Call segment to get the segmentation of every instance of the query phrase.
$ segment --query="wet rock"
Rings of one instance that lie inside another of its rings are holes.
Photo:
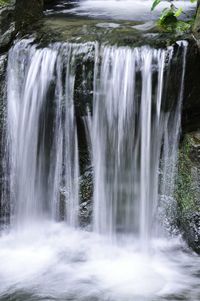
[[[6,197],[8,194],[8,179],[6,176],[5,169],[7,168],[5,160],[3,158],[3,154],[5,151],[6,146],[5,139],[5,133],[4,120],[5,112],[6,104],[5,106],[6,92],[6,82],[5,84],[6,77],[6,73],[7,59],[7,55],[6,53],[4,54],[0,54],[0,141],[4,143],[1,144],[0,151],[0,226],[2,221],[3,224],[5,224],[9,221],[10,205]]]
[[[30,1],[20,0],[4,0],[0,5],[0,49],[4,49],[9,48],[9,46],[18,31],[37,20],[41,17],[43,10],[43,4],[44,6],[43,0],[34,0]]]
[[[179,154],[178,173],[177,182],[176,197],[178,205],[178,215],[177,219],[179,227],[183,234],[183,236],[188,243],[189,246],[196,252],[200,254],[200,139],[200,132],[194,132],[196,133],[187,134],[182,142]]]
[[[89,167],[82,176],[80,180],[80,211],[79,215],[80,225],[83,227],[85,227],[91,224],[92,216],[92,210],[93,204],[92,206],[93,188],[93,172],[92,167]]]
[[[184,88],[183,108],[182,117],[182,126],[184,132],[197,131],[200,127],[200,88],[199,81],[200,59],[200,48],[195,40],[191,40],[188,47],[187,53],[186,68]]]
[[[195,212],[191,211],[186,213],[180,218],[182,219],[181,223],[181,227],[184,234],[183,235],[186,240],[188,244],[196,253],[200,254],[200,212]]]
[[[15,1],[8,1],[6,5],[2,6],[0,6],[0,50],[8,48],[11,41],[15,34],[15,28],[16,30],[15,23]]]

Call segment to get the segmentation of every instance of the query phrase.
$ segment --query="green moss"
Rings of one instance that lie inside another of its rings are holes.
[[[187,211],[197,211],[199,210],[198,199],[198,188],[192,172],[195,167],[190,157],[191,155],[191,146],[193,143],[193,138],[190,136],[186,136],[183,141],[181,147],[179,151],[178,170],[178,174],[176,182],[176,187],[175,196],[178,203],[178,206],[182,214],[189,212]]]
[[[10,1],[8,0],[0,0],[0,7],[4,6],[8,4],[9,4]]]

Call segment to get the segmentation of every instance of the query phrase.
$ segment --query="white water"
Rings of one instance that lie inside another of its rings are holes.
[[[12,223],[10,228],[1,233],[0,242],[0,300],[76,300],[135,301],[187,300],[196,301],[200,300],[199,277],[199,258],[187,250],[180,237],[172,238],[161,235],[159,230],[163,227],[158,221],[159,190],[160,178],[158,174],[160,157],[164,158],[161,170],[164,178],[169,171],[172,179],[169,187],[173,187],[174,165],[169,165],[170,159],[174,164],[179,136],[181,107],[185,67],[186,43],[180,43],[180,50],[182,54],[182,66],[179,96],[172,111],[164,112],[162,108],[163,92],[164,85],[168,80],[165,68],[169,68],[173,58],[173,48],[162,50],[155,50],[148,47],[137,48],[100,46],[92,43],[84,44],[55,44],[40,50],[28,40],[23,40],[16,43],[9,53],[8,74],[8,98],[7,117],[8,159],[10,178],[10,195]],[[88,124],[92,146],[92,160],[95,176],[94,199],[93,232],[88,232],[78,228],[78,177],[79,173],[78,144],[74,100],[76,76],[76,63],[81,62],[81,70],[85,73],[87,60],[94,60],[94,67],[92,71],[94,76],[93,116],[88,116]],[[163,185],[161,191],[167,199],[171,199],[173,190]],[[161,144],[164,137],[164,150],[161,157]],[[64,222],[56,222],[62,218]]]
[[[94,116],[90,124],[93,149],[93,160],[95,177],[94,182],[94,227],[95,231],[109,235],[114,239],[117,232],[131,233],[139,237],[144,248],[146,248],[150,240],[155,233],[162,232],[160,223],[158,223],[159,190],[160,180],[158,171],[163,174],[163,195],[173,198],[173,190],[177,150],[179,139],[181,106],[184,86],[186,44],[183,53],[183,67],[178,102],[173,112],[163,112],[162,107],[164,81],[167,82],[165,71],[167,60],[169,69],[174,52],[172,47],[166,50],[156,50],[146,47],[132,49],[125,47],[101,47],[99,55],[102,59],[100,67],[97,57],[95,68],[93,112]],[[164,139],[163,154],[163,166],[160,167],[161,148]],[[166,190],[167,182],[171,189]],[[167,176],[170,180],[166,181]]]
[[[71,2],[76,6],[73,8],[66,8],[70,4],[66,1],[61,0],[54,10],[50,10],[45,13],[49,14],[56,13],[66,14],[66,13],[89,17],[96,18],[107,19],[124,20],[145,21],[156,20],[160,15],[163,9],[170,6],[169,2],[165,1],[162,1],[153,12],[151,12],[152,0],[87,0],[75,1]],[[187,0],[181,1],[175,1],[175,5],[179,8],[179,7],[183,8],[184,12],[190,15],[195,9],[196,4],[191,2]],[[187,17],[183,14],[183,18]]]
[[[109,243],[106,238],[87,232],[67,228],[65,224],[60,224],[45,222],[19,232],[13,231],[2,236],[0,240],[0,300],[5,300],[7,296],[11,296],[9,300],[38,300],[79,300],[84,301],[95,300],[104,301],[108,300],[118,301],[122,300],[129,301],[146,301],[177,300],[198,301],[200,297],[199,280],[199,257],[183,251],[183,244],[180,240],[155,241],[150,255],[139,252],[137,243],[132,242],[129,246],[125,247],[123,242],[117,246]]]
[[[8,74],[8,106],[7,111],[8,151],[8,155],[10,174],[10,202],[13,208],[12,212],[14,220],[20,226],[23,221],[28,224],[31,220],[42,219],[46,217],[54,219],[59,219],[62,210],[69,224],[75,226],[77,223],[79,199],[78,179],[79,171],[77,138],[73,99],[74,83],[73,65],[70,60],[71,56],[71,46],[66,46],[66,73],[65,86],[63,86],[61,57],[57,57],[58,49],[52,50],[48,49],[36,50],[34,46],[29,46],[29,41],[20,41],[9,53]],[[53,100],[51,97],[51,86],[54,85]],[[61,209],[61,192],[63,200],[63,208]]]

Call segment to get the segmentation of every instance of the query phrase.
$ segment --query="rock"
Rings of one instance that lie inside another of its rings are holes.
[[[81,178],[80,181],[80,211],[79,216],[80,224],[83,228],[84,227],[88,226],[91,222],[92,216],[92,210],[93,204],[92,206],[93,188],[93,172],[92,167],[89,167],[84,173]]]
[[[198,0],[197,3],[197,8],[196,15],[193,28],[193,32],[196,34],[200,33],[200,0]]]
[[[182,126],[184,132],[197,131],[200,127],[200,88],[199,81],[200,59],[200,48],[195,40],[191,40],[189,44],[187,52],[186,69],[184,87],[183,109],[182,114]]]
[[[15,1],[9,1],[6,6],[0,7],[0,50],[8,48],[11,41],[15,34],[16,27],[15,26]]]
[[[179,153],[178,174],[176,186],[176,196],[178,207],[178,212],[177,221],[184,238],[187,242],[190,247],[196,252],[200,254],[200,139],[200,132],[196,132],[185,135],[184,140],[182,141]]]
[[[6,163],[3,159],[4,148],[6,148],[5,138],[4,133],[5,135],[3,124],[3,122],[5,114],[5,109],[6,87],[5,83],[6,75],[6,71],[5,73],[7,62],[7,54],[0,54],[0,126],[1,124],[0,131],[0,141],[4,141],[5,142],[1,145],[0,152],[0,228],[1,226],[1,221],[3,225],[10,221],[9,220],[10,206],[9,202],[7,201],[8,189],[7,191],[8,185],[8,180],[6,176],[5,170],[7,169]]]
[[[181,224],[182,224],[182,231],[184,231],[184,235],[183,235],[186,240],[188,244],[196,253],[200,254],[200,212],[194,212],[190,211],[192,212],[188,212],[183,216],[182,217],[183,220]]]
[[[29,1],[21,0],[16,0],[15,9],[15,16],[18,29],[19,28],[27,25],[41,17],[43,9],[43,4],[44,6],[43,0],[33,0]]]
[[[9,46],[16,33],[23,28],[37,20],[41,17],[43,9],[43,0],[34,0],[30,1],[20,0],[5,0],[3,5],[0,4],[0,50],[3,49],[9,48]]]

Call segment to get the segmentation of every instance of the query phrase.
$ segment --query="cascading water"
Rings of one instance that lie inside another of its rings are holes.
[[[158,163],[160,155],[162,132],[161,99],[163,82],[164,64],[166,58],[172,50],[168,52],[164,50],[153,50],[147,47],[131,49],[111,47],[102,50],[102,64],[99,71],[100,75],[99,84],[97,74],[94,103],[93,142],[95,178],[95,191],[94,195],[95,205],[94,218],[95,228],[101,232],[113,234],[120,230],[137,234],[139,232],[142,238],[146,240],[152,223],[154,205],[157,201],[158,195],[157,189]],[[154,118],[152,118],[152,78],[153,72],[159,74],[158,83],[158,87],[155,92],[156,93],[155,102],[157,106]],[[140,87],[140,78],[142,82]]]
[[[181,99],[177,103],[174,120],[171,125],[172,129],[177,119],[178,125],[170,134],[170,128],[166,125],[170,116],[170,112],[163,113],[161,109],[165,61],[170,65],[173,49],[165,50],[154,50],[148,47],[137,48],[133,49],[125,47],[102,47],[98,51],[98,46],[92,45],[55,44],[52,48],[38,49],[34,46],[30,46],[30,41],[23,41],[16,44],[10,52],[8,70],[8,138],[10,165],[10,186],[11,202],[14,207],[14,216],[18,221],[43,218],[46,214],[58,219],[61,209],[66,210],[66,218],[70,225],[76,225],[78,217],[79,194],[78,181],[79,170],[77,137],[74,104],[75,74],[76,62],[81,52],[87,56],[91,47],[95,48],[93,117],[91,124],[92,130],[91,134],[92,140],[94,175],[94,227],[95,231],[113,235],[119,230],[125,232],[140,233],[142,239],[147,240],[151,231],[151,226],[156,212],[158,196],[158,171],[164,128],[172,145],[177,144],[178,137]],[[63,203],[66,208],[62,208],[61,197],[65,197]],[[179,82],[181,94],[183,83]],[[101,56],[102,61],[98,63]]]
[[[77,44],[63,43],[56,43],[41,49],[31,40],[17,41],[9,53],[7,80],[8,89],[7,102],[7,151],[6,156],[9,181],[9,195],[3,194],[11,204],[12,229],[8,233],[3,231],[0,241],[0,301],[11,296],[17,300],[112,300],[141,300],[150,301],[179,300],[183,295],[187,300],[198,301],[200,294],[198,283],[198,258],[191,254],[183,252],[184,244],[177,238],[164,240],[159,233],[162,227],[158,216],[163,196],[170,201],[173,195],[176,154],[178,145],[180,126],[181,107],[184,85],[185,64],[187,45],[182,42],[174,47],[158,50],[147,47],[134,48],[111,46],[101,46],[96,43]],[[89,149],[94,176],[93,214],[93,231],[85,231],[79,227],[79,194],[81,141],[79,123],[82,117],[88,131]],[[175,56],[181,57],[181,66],[179,79],[177,97],[168,104],[166,93],[170,81],[169,72]],[[92,105],[86,97],[91,98],[93,92]],[[80,105],[86,106],[82,111]]]
[[[173,112],[164,112],[162,106],[164,83],[168,80],[165,71],[165,63],[168,59],[168,67],[170,68],[171,61],[173,54],[173,47],[166,50],[156,50],[146,47],[132,49],[124,47],[102,47],[99,56],[103,58],[100,66],[97,58],[95,70],[93,117],[91,134],[93,143],[93,159],[95,179],[94,198],[94,227],[96,231],[113,236],[118,232],[133,233],[141,238],[144,246],[156,231],[156,222],[159,194],[159,165],[164,137],[168,137],[164,144],[163,150],[164,164],[162,168],[164,175],[170,177],[170,187],[174,186],[174,168],[176,161],[171,158],[176,157],[180,126],[180,116],[183,93],[183,83],[185,68],[186,45],[185,44],[182,75],[178,102]],[[166,191],[166,195],[173,196],[172,191]]]
[[[78,179],[79,171],[77,137],[73,98],[74,82],[73,64],[70,60],[71,56],[73,57],[73,50],[70,45],[66,45],[63,49],[66,67],[63,76],[62,53],[58,58],[58,52],[60,45],[55,45],[55,49],[38,49],[34,46],[29,45],[30,41],[23,41],[16,44],[10,52],[9,56],[8,71],[8,151],[10,170],[10,201],[13,207],[14,218],[19,223],[32,220],[43,219],[46,215],[57,219],[63,210],[62,214],[67,217],[67,222],[74,227],[77,223],[79,199]],[[61,191],[64,204],[61,209]]]

